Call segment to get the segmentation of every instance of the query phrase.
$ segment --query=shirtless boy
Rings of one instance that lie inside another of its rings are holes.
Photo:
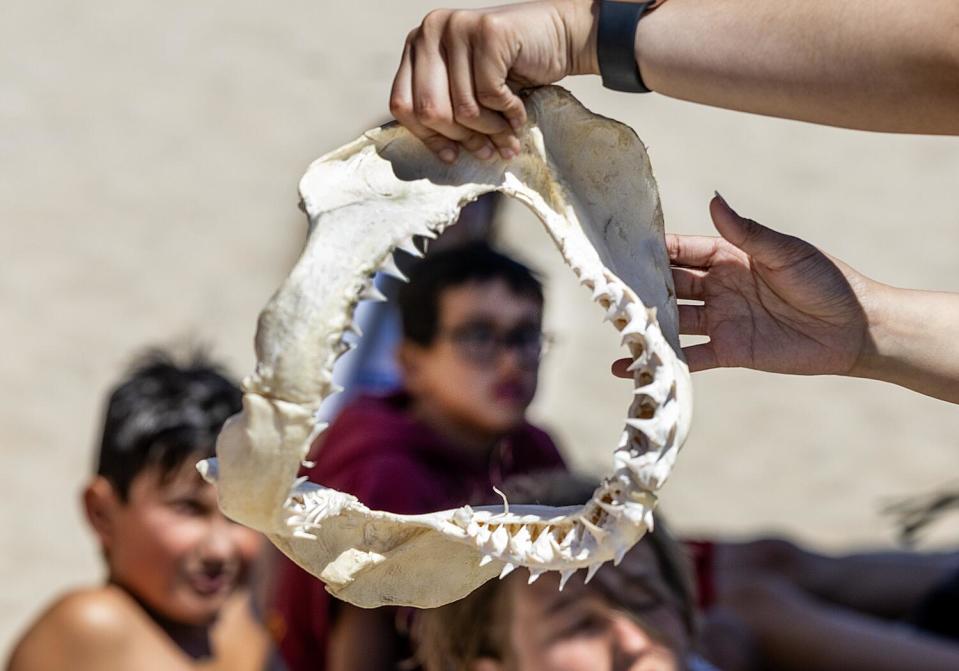
[[[193,464],[212,453],[216,435],[225,419],[240,409],[240,390],[199,355],[182,367],[160,352],[149,353],[113,391],[108,402],[96,472],[82,494],[87,519],[100,544],[107,574],[104,584],[74,590],[54,602],[29,629],[14,650],[7,671],[121,671],[175,671],[193,669],[262,669],[268,641],[249,612],[249,598],[237,588],[260,543],[259,535],[226,519],[217,508],[215,490],[198,476]]]

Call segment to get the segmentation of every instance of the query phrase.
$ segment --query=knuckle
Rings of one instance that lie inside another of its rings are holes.
[[[509,131],[504,129],[503,131],[491,133],[489,136],[497,146],[505,148],[512,146],[515,141],[515,136]],[[498,122],[501,128],[505,126],[505,121]]]
[[[462,36],[468,29],[472,22],[472,12],[464,10],[453,10],[447,15],[444,27],[444,36],[451,37]]]
[[[473,100],[459,102],[455,105],[454,116],[457,121],[463,123],[468,123],[476,121],[480,116],[481,112],[478,104]]]
[[[477,151],[486,145],[486,140],[484,136],[477,134],[472,134],[460,142],[469,150],[472,151]]]
[[[770,247],[774,249],[779,258],[790,263],[795,263],[807,259],[815,253],[816,248],[797,237],[767,230],[762,232],[769,234],[766,236]],[[762,230],[757,224],[756,228]]]
[[[760,237],[761,237],[763,230],[761,226],[755,220],[749,219],[744,219],[744,226],[746,238],[751,241],[754,241]]]
[[[421,139],[424,143],[432,152],[437,154],[445,149],[452,148],[449,142],[443,138],[437,135],[432,135]]]
[[[505,90],[505,85],[497,87],[482,87],[477,90],[477,98],[480,104],[488,107],[492,105],[502,105],[508,98]]]
[[[473,16],[474,12],[462,9],[453,9],[446,18],[446,29],[458,34],[469,28],[473,21]]]
[[[409,118],[413,112],[413,107],[409,100],[403,97],[396,95],[390,97],[389,104],[389,108],[394,117],[398,119]]]
[[[444,108],[434,100],[428,99],[417,102],[415,106],[415,113],[417,118],[425,124],[430,125],[438,124],[451,121],[448,114]]]
[[[671,235],[667,235],[665,239],[666,241],[667,254],[670,259],[676,259],[679,255],[680,247],[680,243],[679,239]]]
[[[721,237],[715,237],[712,241],[712,245],[707,258],[707,264],[712,265],[720,256],[725,247],[729,247]]]
[[[498,37],[502,32],[504,25],[502,19],[496,14],[490,13],[486,13],[480,16],[477,25],[478,36],[482,39],[492,39]]]
[[[442,9],[435,9],[426,14],[421,24],[422,30],[430,36],[436,36],[442,33],[451,13],[450,10]]]

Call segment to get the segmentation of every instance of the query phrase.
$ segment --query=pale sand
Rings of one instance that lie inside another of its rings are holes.
[[[5,259],[0,268],[3,315],[0,406],[4,497],[0,566],[0,655],[47,600],[68,587],[100,579],[98,551],[79,513],[78,494],[91,465],[104,391],[136,348],[189,335],[210,341],[239,375],[250,370],[255,316],[293,261],[306,229],[296,206],[296,182],[310,160],[385,119],[388,86],[404,35],[434,3],[422,0],[397,3],[294,1],[279,10],[260,2],[31,2],[12,0],[0,25],[0,218]],[[571,87],[591,109],[633,125],[650,148],[670,231],[709,233],[706,200],[718,188],[743,214],[808,238],[877,279],[902,286],[959,290],[959,139],[885,136],[836,130],[703,108],[654,96],[635,97],[603,91],[595,81],[573,81]],[[959,473],[959,412],[955,407],[879,383],[840,379],[800,379],[741,371],[717,371],[697,375],[695,428],[663,498],[676,528],[693,533],[782,531],[828,548],[892,543],[894,529],[877,511],[886,499],[956,481]],[[567,278],[543,235],[523,212],[506,237],[550,277],[551,320],[562,341],[548,360],[535,416],[555,431],[575,463],[605,469],[629,398],[628,384],[609,378],[606,365],[617,355],[616,340],[584,293]]]

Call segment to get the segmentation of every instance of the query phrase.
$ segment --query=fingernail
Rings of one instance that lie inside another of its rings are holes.
[[[456,158],[456,153],[453,149],[449,148],[445,148],[439,152],[439,156],[441,160],[447,163],[453,163]]]
[[[521,119],[517,117],[509,117],[508,119],[510,124],[514,130],[519,130],[523,127],[523,123]]]
[[[731,207],[726,200],[718,191],[714,191],[715,197],[719,199],[720,202],[724,207],[737,216],[740,216]]]
[[[512,159],[515,155],[514,149],[507,148],[503,148],[499,151],[501,155],[504,160],[508,160]]]
[[[493,147],[489,145],[485,145],[475,152],[475,156],[482,160],[486,160],[490,159],[493,155],[494,151]]]

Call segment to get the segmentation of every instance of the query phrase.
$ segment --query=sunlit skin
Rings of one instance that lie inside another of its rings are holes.
[[[488,282],[472,282],[447,289],[440,295],[438,303],[439,316],[437,337],[427,348],[406,341],[401,347],[400,358],[407,387],[417,402],[413,412],[454,443],[471,448],[485,445],[522,424],[537,387],[538,361],[525,360],[515,347],[501,347],[492,361],[485,363],[473,360],[448,336],[472,324],[491,329],[500,337],[520,329],[540,330],[542,321],[542,305],[534,298],[515,294],[503,280],[496,279]]]
[[[94,510],[91,517],[102,543],[109,567],[109,581],[125,589],[162,617],[187,625],[209,625],[238,583],[243,568],[251,562],[259,547],[260,535],[225,518],[217,506],[215,489],[201,479],[189,459],[168,480],[161,482],[156,470],[148,469],[133,479],[126,502],[121,501],[106,481],[100,479],[91,486]]]
[[[266,634],[252,616],[246,591],[238,588],[244,572],[259,552],[262,536],[227,520],[217,508],[215,489],[200,478],[194,467],[196,458],[191,456],[167,478],[161,480],[158,469],[148,467],[133,479],[127,497],[122,499],[107,478],[95,476],[82,495],[87,518],[99,540],[107,570],[107,584],[73,590],[49,606],[15,647],[8,667],[10,671],[188,671],[192,669],[246,671],[262,668],[270,644]]]
[[[557,573],[548,573],[529,586],[520,572],[509,579],[509,651],[502,663],[484,659],[476,665],[476,671],[680,671],[689,640],[674,597],[658,573],[656,560],[650,548],[640,543],[617,569],[608,565],[601,570],[589,585],[584,585],[584,572],[577,572],[560,593]],[[620,600],[630,605],[631,615],[622,607],[617,607],[603,594],[616,593]]]

